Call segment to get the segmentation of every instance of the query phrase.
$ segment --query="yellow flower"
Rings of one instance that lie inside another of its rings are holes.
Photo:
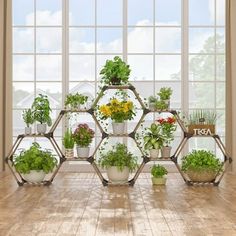
[[[105,105],[101,105],[103,106],[100,106],[100,112],[104,114],[103,115],[108,117],[111,116],[111,111],[109,107],[110,106]]]
[[[113,98],[110,102],[112,106],[117,105],[120,103],[116,98]]]

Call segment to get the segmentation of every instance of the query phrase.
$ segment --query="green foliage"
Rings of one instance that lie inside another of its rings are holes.
[[[66,149],[73,149],[74,147],[74,142],[73,135],[71,129],[67,129],[64,135],[63,140],[63,144]]]
[[[163,145],[164,141],[164,137],[161,132],[161,127],[154,123],[152,123],[150,127],[145,129],[144,140],[144,148],[147,150],[156,149],[160,149]]]
[[[154,164],[151,169],[151,173],[154,178],[161,178],[168,173],[168,172],[165,167],[158,164],[159,165],[156,165]]]
[[[104,84],[108,85],[113,84],[127,84],[129,78],[130,72],[131,71],[129,67],[119,56],[115,56],[113,60],[107,60],[106,63],[100,73],[100,75],[103,75],[102,79],[101,77],[101,82]]]
[[[157,100],[155,104],[156,109],[162,111],[162,110],[166,110],[168,107],[168,105],[165,101],[161,100]]]
[[[189,170],[196,171],[210,170],[216,172],[221,171],[222,169],[222,164],[220,161],[212,152],[204,150],[193,150],[193,151],[184,157],[183,158],[182,167],[181,169],[186,172],[187,171]]]
[[[51,110],[49,101],[47,96],[45,95],[39,94],[39,96],[35,98],[31,108],[32,108],[34,117],[35,120],[42,124],[45,123],[47,123],[48,126],[51,126],[52,123],[50,115]]]
[[[79,124],[75,131],[74,130],[73,138],[77,145],[81,147],[88,147],[94,137],[94,133],[95,134],[93,130],[89,128],[90,127],[86,124]]]
[[[149,96],[148,101],[150,103],[156,103],[157,102],[157,98],[154,96]]]
[[[34,118],[34,114],[32,110],[31,109],[27,109],[23,111],[22,116],[24,121],[27,126],[28,128],[29,126],[29,125],[34,123],[35,119]]]
[[[158,93],[157,92],[158,96],[159,94],[160,100],[169,100],[171,95],[172,95],[172,91],[173,92],[171,88],[169,87],[162,87]]]
[[[190,124],[202,124],[215,125],[217,117],[217,115],[214,110],[205,110],[201,109],[203,110],[195,110],[191,112],[187,118],[187,123]]]
[[[118,143],[114,146],[112,146],[112,149],[105,153],[102,151],[100,151],[100,158],[98,162],[99,164],[102,168],[106,168],[110,167],[115,166],[117,167],[119,171],[123,171],[124,167],[128,167],[131,172],[135,170],[137,167],[138,166],[137,161],[137,157],[132,154],[132,153],[128,151],[127,146],[124,144]]]
[[[49,150],[43,151],[38,143],[34,142],[31,147],[27,150],[25,150],[21,151],[19,155],[14,158],[13,164],[15,168],[19,173],[26,174],[33,170],[39,171],[42,170],[46,173],[48,173],[52,171],[57,164],[57,160],[54,156]]]
[[[78,92],[75,94],[69,94],[66,96],[65,105],[66,106],[70,105],[72,109],[74,109],[78,108],[79,104],[80,105],[86,104],[84,103],[87,102],[88,98],[88,96],[85,96],[81,94],[78,93]]]

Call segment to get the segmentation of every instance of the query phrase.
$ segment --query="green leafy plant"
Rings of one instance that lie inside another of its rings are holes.
[[[52,122],[50,115],[51,110],[49,101],[47,96],[45,95],[39,94],[39,96],[35,98],[31,108],[32,108],[33,112],[34,119],[40,123],[40,124],[47,123],[48,126],[51,126]]]
[[[70,105],[71,108],[74,109],[78,108],[79,104],[80,105],[86,104],[84,103],[87,102],[88,98],[89,97],[78,93],[74,94],[69,94],[66,96],[65,105],[66,106]]]
[[[94,134],[95,134],[93,130],[89,128],[90,127],[86,124],[79,124],[75,131],[74,130],[73,138],[76,143],[79,147],[88,147],[92,141],[93,137],[94,139]]]
[[[187,155],[183,157],[183,160],[181,169],[186,172],[187,171],[191,170],[192,171],[201,171],[208,170],[216,172],[218,172],[222,170],[222,164],[220,161],[212,152],[204,150],[193,150],[192,152]]]
[[[64,135],[63,140],[63,146],[67,149],[73,149],[74,147],[74,141],[75,143],[71,129],[67,129]]]
[[[161,100],[157,100],[155,104],[156,109],[162,111],[162,110],[166,110],[168,107],[168,105],[165,101]]]
[[[203,110],[195,110],[193,111],[187,116],[186,117],[188,125],[195,124],[202,124],[215,125],[217,118],[217,114],[212,110],[207,110],[201,109]]]
[[[98,162],[99,164],[102,168],[106,168],[110,167],[115,166],[117,167],[119,171],[124,171],[122,170],[126,167],[128,167],[131,172],[135,170],[137,167],[138,166],[137,161],[137,157],[135,156],[130,152],[129,153],[127,146],[124,144],[118,143],[114,146],[112,146],[112,150],[110,150],[104,153],[104,148],[101,152],[100,150],[100,157]]]
[[[118,85],[122,84],[127,84],[129,78],[130,72],[131,71],[129,67],[119,56],[115,56],[113,60],[107,60],[103,68],[99,74],[104,76],[101,79],[102,84],[110,85],[111,84],[118,84]]]
[[[152,123],[150,127],[145,129],[144,138],[143,136],[144,142],[144,149],[148,150],[155,149],[160,149],[163,145],[164,141],[164,137],[161,132],[161,127],[154,123]]]
[[[34,142],[31,147],[27,150],[25,150],[21,151],[19,155],[14,157],[13,162],[13,164],[18,172],[24,174],[28,174],[31,170],[35,170],[38,171],[43,170],[46,174],[52,171],[57,164],[57,160],[51,152],[52,151],[47,150],[45,151],[41,149],[40,145],[36,142]]]
[[[34,118],[34,114],[32,110],[31,109],[27,109],[23,111],[22,116],[24,121],[28,128],[31,124],[33,124],[35,120]]]
[[[162,87],[158,93],[157,92],[158,96],[159,94],[160,100],[169,100],[171,96],[173,91],[172,90],[170,87]]]
[[[160,164],[156,165],[154,164],[151,169],[151,173],[154,178],[161,178],[165,175],[169,173],[168,172],[167,170],[164,166],[158,165]]]
[[[156,103],[157,102],[157,98],[154,96],[149,96],[148,98],[148,102],[151,103]]]

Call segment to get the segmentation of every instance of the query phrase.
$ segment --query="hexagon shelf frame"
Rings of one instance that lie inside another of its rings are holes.
[[[218,186],[225,173],[229,166],[232,162],[232,158],[227,154],[225,147],[219,136],[220,135],[215,134],[211,135],[197,135],[191,134],[185,131],[184,134],[184,136],[174,155],[172,160],[173,160],[177,168],[185,182],[189,185],[204,184],[212,184],[216,186]],[[189,139],[194,138],[213,138],[215,142],[218,146],[222,153],[224,157],[223,167],[223,171],[220,173],[218,173],[216,178],[210,182],[199,182],[191,181],[186,174],[181,171],[181,168],[178,163],[178,158],[185,145]]]
[[[182,171],[178,163],[178,158],[188,139],[195,136],[188,133],[180,118],[175,110],[156,111],[152,111],[147,109],[133,85],[121,86],[104,86],[101,90],[90,109],[86,110],[62,110],[48,133],[44,135],[19,135],[11,150],[9,154],[5,160],[14,176],[17,182],[21,186],[26,182],[20,174],[15,172],[14,169],[10,163],[13,164],[13,156],[22,140],[26,137],[45,137],[50,141],[52,145],[59,157],[59,164],[53,173],[50,179],[43,182],[46,185],[51,184],[58,171],[62,165],[66,161],[88,161],[93,167],[96,173],[104,186],[112,184],[106,179],[103,176],[95,161],[95,155],[102,143],[105,138],[118,137],[128,137],[133,139],[137,147],[140,151],[142,155],[143,160],[141,164],[134,175],[132,179],[128,180],[127,185],[133,186],[144,167],[147,162],[154,161],[172,161],[176,166],[182,177],[187,184],[191,186],[195,182],[191,182]],[[91,156],[87,158],[80,158],[66,159],[65,156],[59,147],[54,138],[53,134],[64,115],[68,113],[74,113],[74,112],[78,113],[83,112],[87,112],[92,116],[102,135],[101,139]],[[184,134],[184,136],[176,150],[173,155],[169,158],[158,158],[154,159],[144,155],[143,151],[136,139],[135,136],[138,129],[144,120],[145,116],[150,112],[161,113],[166,112],[170,113],[176,117],[176,120]],[[131,133],[120,135],[109,134],[103,130],[95,115],[95,109],[99,101],[104,94],[105,91],[110,89],[117,90],[119,89],[132,91],[141,106],[143,112],[133,131]],[[219,177],[217,181],[211,182],[215,185],[218,185],[230,163],[232,162],[232,158],[227,155],[225,148],[223,144],[218,135],[212,135],[212,136],[222,152],[224,156],[224,170]],[[205,137],[204,135],[199,137]],[[19,176],[18,178],[17,173]]]

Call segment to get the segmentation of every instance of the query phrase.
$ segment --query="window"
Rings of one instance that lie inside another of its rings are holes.
[[[117,55],[121,56],[130,64],[132,71],[130,79],[142,97],[146,97],[157,92],[161,86],[169,86],[173,88],[174,92],[171,103],[172,108],[186,111],[204,108],[213,109],[219,114],[217,130],[224,139],[225,127],[225,18],[225,0],[86,0],[13,0],[13,105],[14,137],[23,132],[24,126],[21,116],[22,109],[29,107],[37,94],[42,93],[47,94],[53,109],[53,120],[63,106],[65,95],[70,92],[78,92],[87,94],[91,99],[95,97],[98,90],[99,72],[105,61]],[[210,140],[206,142],[199,139],[190,142],[190,148],[202,146],[215,149],[215,145]],[[56,133],[56,139],[61,140],[63,126],[61,123]],[[85,114],[81,119],[86,120],[91,119]],[[177,135],[177,143],[180,138],[180,131]],[[154,116],[148,116],[147,119],[152,120]]]

